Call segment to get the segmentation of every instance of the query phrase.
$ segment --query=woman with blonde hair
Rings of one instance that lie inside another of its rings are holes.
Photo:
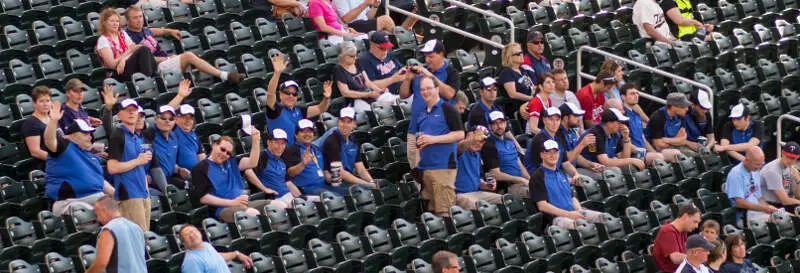
[[[536,82],[536,74],[530,66],[524,64],[524,52],[519,43],[509,43],[502,49],[502,63],[503,67],[498,76],[498,82],[504,89],[511,99],[527,102],[533,99],[533,94]]]
[[[114,77],[122,81],[129,81],[132,75],[138,72],[148,76],[154,75],[157,70],[157,63],[150,50],[146,47],[142,47],[135,44],[127,33],[120,28],[121,15],[114,9],[108,8],[101,12],[98,28],[99,37],[95,48],[103,67],[114,70]]]
[[[714,247],[710,252],[706,263],[707,267],[711,273],[718,273],[723,263],[725,263],[727,256],[727,250],[726,246],[722,241],[718,240],[709,241]]]

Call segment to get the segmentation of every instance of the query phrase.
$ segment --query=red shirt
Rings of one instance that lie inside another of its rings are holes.
[[[576,96],[580,104],[582,109],[586,112],[583,116],[583,120],[590,120],[597,124],[601,123],[601,115],[603,112],[603,106],[605,102],[605,97],[603,93],[599,93],[595,95],[592,92],[591,84],[587,84],[587,85],[583,87],[577,92]]]
[[[548,98],[546,103],[538,96],[540,95],[535,95],[531,100],[528,105],[527,109],[530,117],[534,117],[539,118],[544,109],[551,107],[551,101],[548,96]]]
[[[663,225],[662,225],[654,241],[654,249],[653,254],[658,270],[671,272],[675,272],[679,265],[672,263],[669,257],[670,254],[675,252],[682,253],[686,252],[685,244],[686,244],[688,234],[685,232],[679,232],[673,224],[668,223]]]

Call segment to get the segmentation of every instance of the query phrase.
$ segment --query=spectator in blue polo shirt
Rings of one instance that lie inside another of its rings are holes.
[[[267,139],[267,147],[262,152],[259,158],[258,164],[255,168],[244,171],[245,177],[250,183],[250,189],[260,191],[268,195],[274,196],[274,199],[269,204],[279,209],[283,209],[287,208],[295,197],[289,190],[290,187],[297,188],[286,175],[286,165],[281,158],[286,148],[286,143],[285,139],[276,139]],[[286,134],[280,129],[275,129],[276,134]]]
[[[453,106],[455,102],[455,95],[460,86],[460,79],[459,72],[445,60],[446,51],[443,44],[436,39],[431,39],[424,44],[420,51],[425,57],[425,66],[417,65],[409,65],[409,72],[399,88],[399,95],[402,100],[412,96],[411,109],[411,121],[415,120],[418,115],[423,112],[426,104],[425,99],[421,97],[421,88],[420,84],[422,76],[427,76],[434,80],[439,92],[438,94],[442,101]],[[412,121],[408,128],[407,141],[407,156],[412,169],[418,165],[419,157],[419,152],[415,143],[416,139],[415,134],[419,131],[417,125]]]
[[[581,142],[573,143],[568,141],[573,141],[572,139],[568,140],[566,135],[567,130],[561,126],[562,112],[557,107],[551,107],[544,110],[542,114],[542,121],[545,127],[530,140],[523,161],[529,174],[542,165],[539,155],[543,144],[546,140],[555,140],[559,145],[559,149],[561,153],[557,167],[571,176],[577,175],[577,171],[574,165],[584,147],[595,141],[594,136],[584,137]],[[577,137],[573,139],[577,142]],[[575,134],[573,131],[569,133]]]
[[[419,163],[416,169],[422,171],[422,198],[429,201],[428,209],[441,216],[449,215],[449,209],[455,202],[455,183],[457,163],[457,143],[464,138],[463,126],[458,113],[454,106],[446,103],[439,96],[440,92],[437,80],[432,76],[424,75],[420,81],[420,96],[426,107],[412,118],[411,123],[416,125],[420,132],[414,141],[419,150],[420,156]]]
[[[214,209],[214,216],[231,224],[234,220],[234,214],[238,211],[243,211],[252,216],[260,215],[263,207],[269,204],[270,200],[257,200],[249,201],[249,191],[245,191],[245,186],[240,172],[257,167],[261,152],[260,145],[260,132],[251,126],[251,149],[248,157],[237,158],[234,154],[233,140],[227,136],[220,137],[212,145],[212,151],[208,158],[198,163],[192,171],[192,186],[191,195],[193,203],[207,205]],[[268,134],[268,139],[287,139],[287,133],[275,130]]]
[[[326,183],[324,171],[324,162],[323,151],[318,145],[313,142],[315,137],[315,127],[313,122],[307,119],[302,119],[296,124],[295,135],[296,142],[288,146],[282,156],[287,166],[287,179],[292,179],[292,184],[287,184],[288,188],[295,198],[302,195],[311,196],[317,196],[324,191],[329,191],[343,196],[348,194],[348,188],[344,186],[334,186]]]
[[[459,142],[458,147],[458,165],[455,183],[456,201],[457,205],[466,209],[473,210],[477,209],[476,201],[484,201],[495,204],[502,204],[502,195],[495,193],[496,183],[488,184],[482,172],[481,151],[484,144],[489,134],[489,130],[480,124],[472,127],[465,139]]]
[[[89,151],[92,145],[92,134],[95,128],[90,126],[86,121],[78,119],[72,122],[62,136],[57,133],[59,121],[63,118],[63,112],[60,104],[57,102],[52,104],[49,115],[50,118],[44,132],[42,141],[48,150],[45,192],[45,196],[54,201],[52,209],[53,213],[60,216],[66,213],[71,204],[80,203],[93,204],[106,193],[113,194],[115,189],[104,179],[101,159]]]
[[[595,144],[589,145],[583,149],[582,153],[583,157],[590,161],[600,164],[607,168],[616,172],[621,173],[620,167],[630,165],[632,165],[641,170],[645,169],[645,164],[643,160],[630,157],[633,145],[630,144],[629,128],[625,125],[630,119],[624,115],[616,108],[611,108],[601,114],[601,124],[596,125],[586,132],[583,137],[591,134],[595,136]],[[582,167],[578,169],[579,173],[597,179],[603,178],[601,170]]]
[[[150,203],[148,187],[146,165],[150,163],[153,157],[152,151],[147,151],[143,146],[145,139],[136,129],[137,123],[140,119],[138,103],[132,99],[126,99],[121,102],[121,109],[117,114],[122,125],[110,134],[109,140],[107,168],[116,189],[115,199],[120,202],[120,213],[126,218],[139,225],[145,231],[149,230],[150,218]]]
[[[492,77],[486,77],[481,80],[480,98],[472,107],[469,112],[467,122],[469,127],[480,125],[488,128],[489,120],[489,114],[493,111],[501,111],[495,104],[497,97],[497,88],[495,79]]]
[[[206,155],[202,147],[202,144],[194,130],[195,119],[194,121],[195,110],[191,105],[183,104],[178,109],[176,120],[176,126],[174,131],[178,138],[178,156],[177,163],[179,167],[191,170],[198,162],[205,159]]]
[[[771,205],[762,197],[762,193],[760,177],[760,170],[764,162],[764,153],[758,146],[754,146],[746,151],[746,155],[742,162],[733,167],[727,175],[725,186],[725,192],[730,202],[731,206],[746,211],[748,221],[768,221],[772,213],[776,212],[778,209]],[[737,215],[737,219],[741,219],[744,213],[740,212]]]
[[[278,128],[284,130],[289,136],[287,142],[288,146],[294,143],[294,130],[297,123],[300,119],[315,117],[326,111],[328,107],[332,90],[332,81],[326,81],[323,85],[323,97],[319,104],[308,107],[297,105],[297,100],[300,95],[300,87],[297,82],[290,80],[285,81],[279,85],[281,74],[289,65],[288,61],[283,54],[279,54],[271,57],[273,68],[273,75],[268,84],[266,99],[266,103],[267,129],[271,131]]]
[[[582,208],[578,199],[572,196],[572,192],[571,185],[575,183],[575,179],[568,178],[567,175],[557,168],[558,160],[560,152],[558,143],[553,140],[547,140],[542,145],[542,149],[541,157],[542,165],[533,174],[530,181],[530,189],[531,197],[538,210],[543,212],[552,218],[552,224],[567,229],[576,229],[576,220],[584,220],[593,223],[598,223],[603,222],[602,213]]]
[[[500,188],[507,187],[508,193],[522,197],[527,197],[528,184],[530,177],[528,171],[522,163],[513,140],[505,137],[506,127],[506,119],[501,111],[494,111],[490,113],[490,119],[489,128],[491,133],[489,139],[483,147],[481,153],[485,166],[493,166],[495,167],[487,170],[492,173],[498,182],[504,182],[505,185],[500,184]]]
[[[654,149],[657,151],[665,153],[665,160],[670,161],[675,161],[674,154],[667,149],[674,149],[687,156],[691,157],[698,156],[697,152],[692,147],[687,145],[687,134],[686,130],[683,126],[683,121],[686,114],[691,103],[684,94],[675,92],[667,95],[666,102],[666,106],[662,107],[655,112],[651,114],[649,123],[647,125],[647,130]]]
[[[744,153],[753,147],[761,146],[764,135],[764,129],[762,123],[751,120],[749,109],[740,103],[732,108],[729,117],[731,121],[725,124],[721,131],[721,139],[719,144],[714,147],[714,153],[726,152],[731,159],[732,163],[736,164],[744,159]]]
[[[382,31],[374,31],[369,38],[369,50],[361,54],[358,58],[357,63],[358,67],[366,73],[368,79],[372,81],[375,85],[382,86],[386,86],[390,94],[398,95],[401,83],[405,78],[405,74],[409,71],[401,69],[404,67],[398,59],[389,52],[392,49],[393,45],[389,39],[389,34]]]
[[[676,156],[680,151],[669,148],[656,151],[644,134],[644,128],[645,120],[643,116],[639,114],[637,109],[641,109],[638,104],[639,98],[639,92],[633,84],[628,83],[620,86],[620,95],[623,105],[619,108],[629,119],[628,125],[630,132],[631,144],[635,145],[633,152],[639,158],[636,149],[644,149],[645,153],[645,160],[646,164],[650,164],[654,160],[665,160],[669,162],[676,162]],[[611,101],[617,100],[613,98]]]
[[[581,139],[583,120],[582,118],[585,113],[578,104],[570,102],[566,102],[559,107],[559,111],[562,112],[560,130],[564,131],[564,140],[565,148],[570,151],[576,149],[580,151],[576,159],[571,162],[573,167],[577,168],[580,167],[599,172],[603,167],[601,164],[587,160],[582,154],[583,149],[587,146],[595,143],[597,138],[592,134],[588,134]],[[578,147],[583,142],[585,145]]]
[[[158,114],[155,119],[156,127],[143,129],[143,134],[148,141],[152,143],[152,150],[155,157],[153,162],[157,161],[160,168],[167,180],[166,182],[174,185],[179,188],[185,188],[186,182],[190,175],[190,169],[181,167],[177,164],[180,150],[180,141],[175,129],[175,111],[173,107],[168,105],[163,105],[158,108]],[[166,185],[156,185],[161,192],[165,190]]]
[[[716,143],[714,132],[714,127],[710,111],[713,105],[712,104],[708,93],[703,90],[695,90],[690,97],[692,104],[684,118],[684,127],[687,133],[687,145],[696,148],[695,150],[699,150],[704,147],[710,150],[713,148]],[[705,144],[701,144],[700,137],[705,137]]]
[[[332,183],[336,183],[331,178],[331,165],[336,163],[341,164],[340,174],[341,180],[345,182],[349,185],[357,184],[367,186],[371,188],[375,186],[373,179],[362,162],[362,155],[359,143],[355,142],[352,133],[356,126],[356,113],[354,108],[347,107],[341,109],[337,123],[337,127],[325,140],[323,144],[323,149],[324,167],[327,180]]]

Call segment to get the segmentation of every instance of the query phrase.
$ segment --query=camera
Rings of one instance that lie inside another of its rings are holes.
[[[705,29],[697,29],[695,36],[699,39],[704,40],[708,33],[709,32]]]

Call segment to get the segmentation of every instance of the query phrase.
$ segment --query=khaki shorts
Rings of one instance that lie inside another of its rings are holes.
[[[62,200],[54,202],[52,209],[53,214],[57,216],[61,216],[65,214],[69,214],[69,208],[72,204],[79,203],[83,203],[88,205],[91,207],[97,200],[105,195],[102,191],[97,193],[80,198],[75,198]]]
[[[407,158],[409,162],[410,166],[410,169],[415,169],[417,166],[419,162],[419,150],[417,149],[416,140],[416,135],[414,134],[407,134]]]
[[[124,217],[140,226],[144,232],[149,231],[150,225],[151,203],[149,198],[136,198],[117,202],[118,203],[121,215]]]
[[[181,73],[183,72],[180,64],[180,57],[181,56],[177,55],[175,56],[171,56],[166,60],[158,64],[158,71],[162,73],[170,72],[177,73]]]
[[[263,213],[263,207],[270,204],[270,200],[254,200],[249,202],[247,207],[243,206],[227,207],[222,210],[220,214],[219,218],[225,222],[230,223],[234,223],[234,216],[235,212],[248,210],[246,209],[251,208],[258,210],[260,214]],[[288,204],[291,205],[291,203]]]
[[[476,210],[477,208],[476,202],[481,201],[485,201],[492,204],[502,204],[502,195],[493,192],[483,191],[476,191],[474,192],[464,193],[460,194],[456,194],[456,201],[457,205],[463,208],[470,210]]]
[[[427,209],[437,214],[444,214],[449,212],[449,208],[455,204],[455,180],[457,169],[442,169],[440,170],[427,170],[423,171],[423,183],[422,198],[430,201]]]

